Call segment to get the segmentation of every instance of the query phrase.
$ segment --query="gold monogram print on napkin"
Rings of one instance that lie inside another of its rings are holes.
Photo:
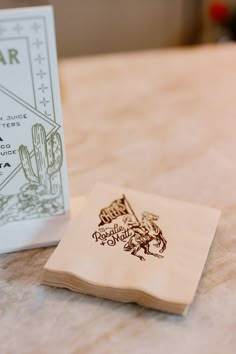
[[[164,252],[166,248],[167,242],[161,230],[157,224],[158,216],[148,212],[143,212],[141,215],[141,220],[139,220],[125,195],[121,198],[114,201],[107,207],[102,209],[99,215],[100,221],[98,228],[92,235],[93,239],[101,245],[116,246],[118,242],[124,242],[123,250],[131,253],[131,255],[138,257],[142,262],[146,259],[141,255],[137,253],[143,249],[144,254],[153,256],[159,258],[163,258],[163,254],[158,254]],[[151,244],[159,250],[159,253],[154,253],[150,249]]]

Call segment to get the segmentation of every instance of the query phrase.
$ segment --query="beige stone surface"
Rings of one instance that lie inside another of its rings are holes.
[[[236,216],[236,107],[235,103],[236,87],[236,46],[221,46],[130,54],[62,61],[60,66],[65,122],[65,130],[71,191],[72,195],[87,193],[96,180],[107,182],[222,209],[222,216],[194,302],[186,318],[179,317],[145,309],[133,304],[122,304],[83,295],[64,290],[40,286],[40,277],[43,266],[52,252],[52,248],[28,251],[0,256],[0,353],[120,354],[132,352],[140,354],[173,353],[190,354],[234,354],[236,346]]]

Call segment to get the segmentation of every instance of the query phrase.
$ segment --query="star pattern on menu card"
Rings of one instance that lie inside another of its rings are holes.
[[[105,242],[103,240],[100,244],[100,245],[105,246]]]
[[[11,28],[8,28],[5,23],[0,22],[0,37],[5,36],[8,29],[15,33],[18,37],[28,29],[29,37],[30,42],[32,47],[35,51],[33,56],[34,66],[34,76],[42,81],[36,85],[36,89],[39,94],[37,98],[38,104],[42,107],[42,112],[48,117],[52,116],[51,106],[52,102],[52,98],[49,91],[50,85],[47,78],[48,72],[46,64],[48,59],[47,56],[47,48],[45,49],[45,45],[44,30],[43,32],[44,26],[43,21],[39,19],[35,19],[35,20],[28,22],[28,26],[26,29],[26,22],[21,24],[21,21],[17,20],[11,26]]]
[[[46,111],[44,111],[45,116],[50,117],[52,115]]]
[[[36,46],[37,49],[39,49],[42,44],[43,46],[43,42],[39,40],[39,39],[38,37],[35,41],[34,43],[33,41],[33,45]]]
[[[44,72],[41,68],[40,70],[37,74],[36,72],[37,77],[38,75],[42,80],[43,78],[46,74],[46,72]]]
[[[15,27],[13,29],[19,36],[23,30],[25,29],[23,28],[25,27],[21,26],[18,22]]]
[[[45,97],[43,97],[43,100],[39,103],[42,104],[44,105],[45,108],[47,104],[51,102],[48,100],[47,101]]]
[[[35,59],[35,61],[39,61],[38,62],[41,66],[42,62],[46,59],[43,57],[42,57],[39,53],[38,55]]]
[[[42,91],[42,93],[46,93],[44,92],[49,88],[43,84],[45,83],[42,83],[40,87],[38,87],[38,90]]]

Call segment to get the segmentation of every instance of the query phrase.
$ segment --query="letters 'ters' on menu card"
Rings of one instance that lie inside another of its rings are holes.
[[[53,13],[52,7],[48,6],[0,10],[0,226],[9,224],[16,221],[41,218],[64,214],[69,208],[69,200],[61,109],[59,87]]]
[[[45,266],[44,282],[49,285],[64,286],[76,290],[123,301],[131,300],[152,307],[173,312],[181,312],[192,302],[208,253],[220,215],[218,210],[152,195],[138,192],[130,189],[120,188],[102,184],[96,184],[78,218],[66,233],[63,239]],[[140,291],[162,301],[162,306],[154,301],[151,305],[134,292]],[[123,289],[117,297],[112,289]],[[179,304],[180,308],[175,307],[170,308],[170,304]],[[125,295],[124,289],[129,289]],[[80,279],[79,284],[75,279]],[[71,280],[70,276],[75,277]]]

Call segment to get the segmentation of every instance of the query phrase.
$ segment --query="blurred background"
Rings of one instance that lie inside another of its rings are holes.
[[[209,0],[53,0],[49,1],[55,8],[59,57],[77,56],[126,51],[140,50],[167,47],[192,45],[211,42],[220,43],[235,39],[236,35],[236,0],[215,1]],[[0,3],[12,4],[22,2],[22,0],[0,0]],[[35,0],[26,0],[25,3],[35,3]]]
[[[201,17],[201,0],[66,0],[52,0],[51,3],[55,6],[57,29],[59,54],[63,56],[82,55],[147,49],[151,48],[166,47],[196,43]]]
[[[176,46],[192,45],[209,42],[219,42],[230,40],[230,33],[226,33],[222,25],[236,6],[236,0],[221,1],[201,0],[81,0],[52,0],[49,2],[55,6],[59,56],[67,56],[88,55],[114,52],[138,50]]]

